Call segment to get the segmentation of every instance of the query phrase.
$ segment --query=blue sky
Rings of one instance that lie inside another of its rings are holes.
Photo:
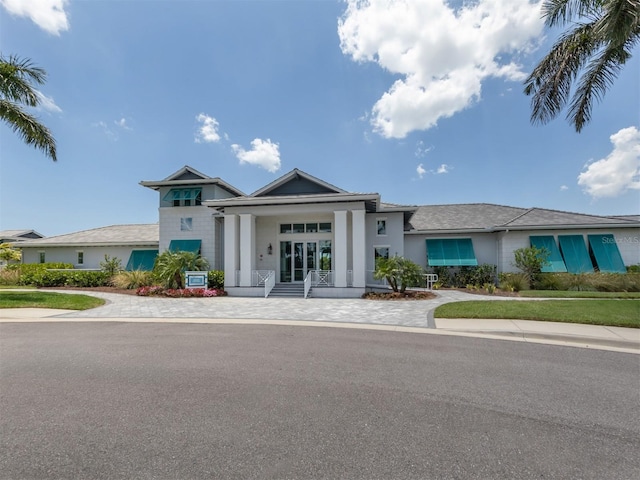
[[[57,164],[24,143],[4,124],[0,128],[0,229],[34,229],[48,236],[114,224],[157,222],[157,193],[137,185],[140,180],[161,180],[186,164],[250,193],[296,167],[351,192],[380,192],[384,201],[403,204],[493,203],[607,215],[640,213],[640,66],[637,51],[593,114],[593,121],[578,135],[562,117],[542,127],[529,124],[529,98],[522,93],[522,81],[558,34],[543,30],[538,3],[521,0],[482,0],[470,2],[434,0],[399,3],[285,0],[248,1],[96,0],[0,0],[0,46],[2,54],[30,58],[49,73],[36,114],[52,131],[59,145]]]

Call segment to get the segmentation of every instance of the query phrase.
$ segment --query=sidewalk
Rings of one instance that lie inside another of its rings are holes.
[[[292,325],[343,328],[359,328],[428,334],[451,335],[592,348],[640,354],[640,329],[523,320],[461,319],[433,319],[433,309],[444,303],[469,300],[495,300],[516,301],[515,297],[487,297],[454,291],[438,292],[438,297],[432,300],[396,302],[354,299],[274,299],[233,297],[176,299],[134,296],[108,293],[74,291],[103,298],[108,302],[103,306],[83,311],[39,309],[0,309],[0,322],[40,322],[45,321],[94,322],[99,321],[162,323],[222,323]]]

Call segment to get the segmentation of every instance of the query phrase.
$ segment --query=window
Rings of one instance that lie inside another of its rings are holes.
[[[77,264],[79,265],[83,265],[84,263],[84,254],[82,251],[78,251],[77,254]]]
[[[317,223],[306,223],[280,224],[280,234],[303,233],[331,233],[331,223],[329,222]]]
[[[180,221],[180,230],[183,231],[192,231],[192,219],[193,218],[190,217],[186,218],[181,218]]]
[[[171,202],[173,207],[186,206],[197,206],[201,205],[202,197],[202,193],[200,188],[193,189],[171,189],[163,199],[165,201]]]
[[[381,236],[385,236],[387,234],[386,223],[386,219],[377,219],[377,235]]]
[[[375,246],[374,249],[374,263],[376,266],[380,258],[381,259],[388,259],[389,257],[389,253],[390,247],[388,246]]]
[[[45,264],[45,252],[39,252],[39,263],[43,264],[44,262]]]

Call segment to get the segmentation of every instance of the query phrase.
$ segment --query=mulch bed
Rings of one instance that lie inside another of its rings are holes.
[[[434,293],[422,291],[405,291],[404,293],[396,292],[367,292],[361,297],[365,299],[376,300],[426,300],[436,298],[436,295]]]

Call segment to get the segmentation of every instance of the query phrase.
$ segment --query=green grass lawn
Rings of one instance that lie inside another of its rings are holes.
[[[76,310],[84,310],[103,305],[106,301],[98,298],[80,294],[64,294],[47,292],[31,291],[26,292],[24,291],[0,291],[0,309],[5,308],[46,308]]]
[[[435,310],[435,318],[474,318],[497,319],[517,319],[551,321],[574,323],[640,328],[640,300],[617,300],[613,299],[605,300],[593,299],[595,300],[565,300],[513,301],[509,300],[499,301],[472,301],[458,302],[442,305]]]
[[[520,297],[567,298],[608,298],[631,299],[640,299],[640,292],[609,292],[587,291],[565,291],[543,290],[525,290],[519,292]]]

